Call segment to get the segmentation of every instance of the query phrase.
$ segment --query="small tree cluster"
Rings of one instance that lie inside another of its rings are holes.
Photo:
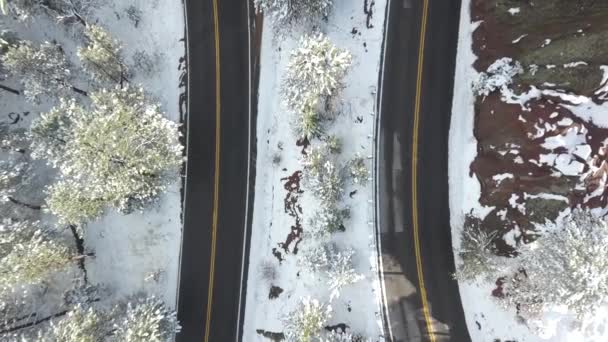
[[[335,94],[336,89],[340,87],[342,80],[351,64],[352,58],[350,53],[346,50],[337,48],[323,34],[319,33],[311,36],[306,35],[300,40],[298,48],[291,53],[284,79],[282,91],[287,108],[296,115],[295,130],[301,137],[310,139],[320,136],[321,128],[321,117],[319,113],[325,106],[326,100]]]
[[[60,46],[52,43],[46,42],[37,47],[30,42],[22,42],[16,45],[11,44],[0,58],[5,68],[14,76],[19,77],[24,87],[24,93],[27,99],[36,103],[40,101],[41,96],[55,96],[67,93],[72,87],[70,82],[71,76],[68,63]]]
[[[512,305],[517,306],[522,316],[535,318],[546,306],[564,305],[581,318],[585,315],[592,315],[598,307],[608,300],[608,222],[604,219],[598,218],[589,212],[577,210],[530,245],[524,246],[521,250],[520,262],[521,276],[512,278],[508,285],[505,300]]]
[[[470,281],[475,279],[480,276],[488,278],[491,278],[497,274],[499,269],[497,257],[494,253],[494,241],[496,234],[487,232],[482,229],[480,222],[471,216],[466,217],[461,238],[460,247],[458,251],[461,261],[456,268],[455,278],[465,281]]]
[[[324,327],[331,317],[332,309],[330,305],[322,304],[318,300],[309,298],[302,298],[297,308],[287,314],[283,321],[286,335],[288,341],[309,342],[316,342],[321,335]]]
[[[51,165],[59,168],[62,180],[50,188],[47,202],[50,210],[65,224],[80,224],[97,217],[106,206],[113,206],[124,212],[138,208],[161,193],[165,188],[169,177],[182,163],[182,147],[180,143],[178,125],[164,118],[158,106],[149,102],[145,97],[142,89],[123,88],[109,91],[105,90],[91,94],[91,108],[84,108],[74,100],[62,100],[59,106],[44,114],[32,124],[33,154],[36,158],[46,159]]]
[[[333,0],[255,0],[255,6],[257,11],[262,12],[269,15],[278,26],[289,26],[294,23],[309,20],[320,17],[325,18],[328,16]]]
[[[85,69],[98,81],[114,84],[121,84],[127,79],[128,69],[125,64],[122,55],[122,45],[109,34],[103,27],[96,25],[88,25],[85,30],[85,34],[88,40],[87,46],[83,47],[78,50],[78,55],[82,62]]]

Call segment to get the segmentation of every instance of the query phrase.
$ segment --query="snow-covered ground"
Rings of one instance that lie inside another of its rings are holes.
[[[464,0],[462,4],[461,18],[456,70],[449,150],[449,175],[451,222],[455,260],[458,265],[462,260],[458,254],[465,215],[472,212],[476,217],[483,218],[494,208],[483,207],[479,202],[481,191],[480,183],[469,168],[477,153],[477,142],[473,134],[475,112],[474,111],[475,95],[471,86],[478,77],[473,65],[476,59],[472,49],[473,43],[472,33],[480,23],[471,23],[470,0]],[[514,308],[506,311],[492,295],[492,291],[497,287],[493,280],[478,279],[473,282],[459,281],[460,291],[468,328],[473,341],[485,341],[512,340],[520,342],[547,341],[555,342],[568,341],[608,341],[608,313],[605,305],[594,316],[586,319],[579,328],[573,324],[573,315],[563,308],[555,308],[545,311],[540,322],[543,330],[537,330],[518,319]],[[601,109],[601,114],[598,118],[599,109],[588,108],[593,102],[586,97],[582,103],[573,103],[572,111],[578,116],[588,121],[601,123],[608,109],[605,104]],[[513,175],[499,174],[496,179],[503,179]],[[568,145],[567,142],[561,141],[562,145]],[[567,140],[567,133],[562,140]],[[503,258],[507,264],[508,259]]]
[[[111,302],[142,292],[162,297],[170,308],[174,308],[176,304],[177,282],[181,236],[181,182],[177,176],[170,188],[147,210],[126,215],[110,210],[100,219],[87,225],[84,231],[85,249],[95,252],[95,258],[87,258],[86,265],[90,283],[104,285],[111,295],[101,300]],[[94,9],[86,19],[91,23],[102,25],[122,43],[125,62],[132,71],[131,84],[141,85],[154,100],[159,102],[167,117],[175,121],[181,121],[179,108],[180,88],[180,59],[185,55],[183,3],[179,0],[111,0]],[[34,20],[19,22],[9,17],[0,16],[5,27],[17,33],[18,37],[38,43],[56,40],[63,48],[69,61],[75,66],[81,65],[76,54],[77,47],[85,44],[82,27],[79,23],[68,26],[57,23],[51,18],[42,15]],[[27,103],[23,97],[0,92],[0,119],[6,122],[13,122],[18,113],[21,120],[11,127],[29,127],[31,120],[52,107],[52,103],[46,101],[36,106]],[[89,91],[95,90],[83,74],[75,74],[75,81],[79,88]],[[4,84],[18,89],[22,89],[17,80],[9,79]],[[136,8],[139,19],[126,15],[130,7]],[[52,180],[47,178],[37,185],[40,191]],[[49,222],[53,219],[47,215],[42,217]]]
[[[330,292],[327,280],[320,276],[316,279],[298,267],[296,255],[284,251],[277,245],[285,240],[296,220],[285,212],[284,201],[288,192],[284,188],[286,179],[302,168],[300,163],[302,147],[296,146],[296,138],[290,124],[291,118],[282,104],[279,92],[289,54],[296,47],[297,39],[307,31],[296,31],[284,37],[275,37],[270,20],[265,20],[261,51],[261,67],[257,131],[257,157],[253,222],[243,341],[267,341],[256,330],[279,332],[284,331],[281,319],[300,302],[300,298],[309,296],[322,302],[329,302]],[[357,155],[371,157],[373,153],[374,116],[375,104],[386,1],[378,0],[375,4],[371,28],[366,28],[366,16],[363,12],[363,1],[336,1],[327,22],[320,23],[320,28],[338,48],[347,48],[353,54],[353,63],[344,81],[346,87],[340,93],[340,105],[342,112],[332,124],[328,125],[328,133],[342,138],[342,151],[337,164],[343,164]],[[366,186],[347,185],[344,191],[344,204],[351,207],[351,218],[345,222],[346,231],[333,234],[332,240],[342,247],[350,247],[355,250],[354,263],[356,272],[364,275],[365,279],[343,289],[340,296],[331,302],[333,313],[329,325],[345,323],[353,333],[359,333],[373,341],[383,340],[380,318],[380,295],[376,264],[375,242],[373,224],[373,189],[370,181]],[[309,218],[319,205],[313,194],[305,191],[298,199],[303,211],[301,223],[306,233]],[[269,299],[270,286],[278,286],[284,291],[275,299]],[[302,251],[313,243],[306,239],[297,247]],[[281,253],[282,263],[273,254],[273,248]],[[280,163],[272,161],[280,155]],[[372,159],[367,163],[371,170]]]

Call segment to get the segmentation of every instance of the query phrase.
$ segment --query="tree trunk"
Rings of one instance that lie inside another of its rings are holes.
[[[33,210],[41,210],[41,206],[39,205],[35,205],[23,202],[12,197],[8,197],[9,201],[13,203],[21,206],[26,207]]]
[[[7,329],[2,330],[0,331],[0,335],[4,335],[5,334],[19,331],[39,324],[53,319],[59,317],[66,315],[68,312],[68,310],[64,310],[49,316],[39,319],[35,320],[35,321],[20,325]]]
[[[21,94],[20,91],[17,90],[13,88],[11,88],[7,86],[0,84],[0,89],[1,89],[14,94],[16,95],[20,95]]]
[[[69,225],[69,227],[75,240],[77,250],[80,257],[77,259],[79,268],[82,270],[85,284],[89,283],[88,282],[88,275],[87,271],[85,267],[85,256],[88,256],[85,253],[84,243],[84,239],[80,235],[77,230],[75,225]]]
[[[72,90],[77,93],[82,95],[86,97],[88,97],[88,92],[84,90],[78,88],[74,86],[72,86]]]

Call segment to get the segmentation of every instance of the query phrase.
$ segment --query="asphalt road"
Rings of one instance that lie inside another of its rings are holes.
[[[448,201],[448,143],[460,9],[460,1],[428,0],[428,9],[424,9],[425,0],[391,0],[387,27],[384,76],[381,80],[381,90],[378,156],[378,218],[380,238],[380,248],[387,305],[386,316],[387,328],[391,333],[392,341],[470,341],[457,284],[451,277],[454,269]],[[418,70],[420,61],[423,62],[419,81]],[[421,34],[425,39],[421,54]],[[424,11],[428,14],[424,30]],[[417,95],[419,107],[416,111]]]
[[[227,342],[236,340],[240,306],[244,243],[246,239],[247,201],[250,119],[249,39],[247,0],[185,0],[188,34],[188,64],[189,70],[187,136],[187,164],[184,199],[184,224],[178,302],[178,316],[183,330],[177,335],[177,341]]]

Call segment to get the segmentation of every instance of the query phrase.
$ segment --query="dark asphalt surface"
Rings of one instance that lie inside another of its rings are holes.
[[[413,121],[423,1],[392,0],[386,38],[385,73],[382,87],[382,100],[379,106],[382,112],[379,126],[378,191],[378,214],[388,316],[387,322],[393,334],[393,341],[428,341],[429,337],[422,309],[416,266],[412,228],[411,182]],[[420,242],[425,286],[436,341],[470,342],[456,280],[451,279],[454,269],[448,201],[448,143],[460,9],[460,1],[430,0],[426,39],[421,97],[418,173],[418,202]]]
[[[249,131],[249,97],[248,4],[247,0],[218,0],[220,48],[221,109],[219,204],[211,317],[208,341],[215,342],[235,341],[239,314],[239,299],[246,214],[248,146]],[[212,0],[186,0],[188,33],[189,68],[188,131],[188,159],[184,211],[184,226],[178,304],[178,317],[183,329],[177,336],[177,342],[204,341],[206,327],[210,270],[215,167],[216,128],[216,86],[215,39]]]

